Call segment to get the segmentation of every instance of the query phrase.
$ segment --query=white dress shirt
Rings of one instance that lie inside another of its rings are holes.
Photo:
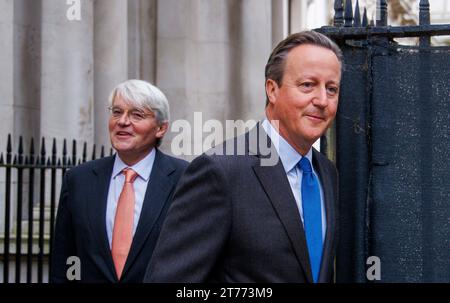
[[[133,236],[135,234],[141,211],[149,179],[153,166],[156,153],[154,147],[151,152],[143,159],[131,167],[125,164],[116,153],[109,189],[107,201],[106,220],[106,228],[110,249],[112,244],[112,236],[114,224],[117,205],[124,183],[125,177],[122,172],[125,168],[129,167],[135,171],[138,175],[133,183],[135,194],[134,221],[133,224]]]
[[[265,119],[261,124],[263,128],[271,139],[272,142],[278,142],[279,144],[274,144],[279,156],[285,171],[294,197],[296,201],[297,207],[304,227],[303,210],[301,193],[302,175],[302,171],[298,164],[302,157],[278,132],[267,119]],[[320,180],[314,168],[312,158],[312,147],[305,156],[310,161],[314,175],[315,175],[319,183],[322,219],[322,240],[325,241],[326,227],[326,219],[325,208],[322,185],[321,186]]]

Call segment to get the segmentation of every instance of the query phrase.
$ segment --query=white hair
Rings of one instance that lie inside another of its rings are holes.
[[[158,123],[169,122],[169,104],[167,99],[163,92],[155,86],[145,81],[132,79],[134,80],[128,80],[117,85],[112,91],[109,98],[109,105],[112,106],[116,96],[119,96],[127,103],[141,109],[147,109],[155,113]]]

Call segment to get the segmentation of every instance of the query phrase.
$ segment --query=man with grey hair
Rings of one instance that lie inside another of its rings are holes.
[[[175,186],[188,163],[166,155],[157,149],[167,130],[169,122],[169,106],[165,95],[156,87],[147,82],[139,80],[129,80],[120,84],[112,91],[109,102],[110,107],[109,129],[111,144],[117,153],[113,156],[88,162],[69,170],[64,177],[57,214],[54,244],[52,248],[50,282],[66,282],[73,279],[83,282],[142,282],[146,268],[151,256],[174,191]],[[67,265],[69,258],[75,256],[79,262],[79,275],[73,274],[74,269]]]
[[[323,134],[333,121],[337,110],[342,63],[342,54],[336,44],[322,34],[306,31],[289,36],[274,49],[267,63],[265,87],[267,98],[265,119],[241,138],[228,141],[194,160],[189,166],[180,181],[144,281],[151,282],[331,282],[338,230],[337,213],[337,173],[333,164],[311,146]],[[245,142],[245,154],[223,154],[230,144],[235,147],[238,142]],[[271,165],[264,165],[264,160],[276,154],[278,159]],[[270,154],[262,153],[269,148]]]

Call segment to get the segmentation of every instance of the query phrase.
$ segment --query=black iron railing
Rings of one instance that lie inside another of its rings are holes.
[[[55,138],[53,141],[50,154],[47,153],[45,139],[41,138],[40,153],[36,153],[34,140],[31,139],[28,153],[24,152],[22,136],[20,137],[16,153],[13,152],[11,136],[9,134],[5,157],[0,153],[0,174],[4,174],[4,196],[0,198],[0,207],[4,206],[4,222],[3,249],[0,253],[3,265],[3,282],[28,282],[44,282],[45,270],[44,263],[48,263],[48,271],[50,270],[49,255],[53,242],[53,230],[60,187],[64,172],[74,166],[88,161],[87,144],[83,144],[81,155],[77,154],[77,140],[72,140],[72,150],[69,155],[66,139],[63,142],[62,153],[58,155]],[[92,145],[91,159],[97,159],[96,146]],[[99,157],[104,157],[105,149],[102,145]],[[9,277],[12,271],[16,272],[13,278]],[[26,272],[26,278],[22,276],[22,271]],[[27,229],[23,231],[23,225],[27,225]],[[15,241],[10,240],[15,236]]]
[[[354,39],[364,39],[377,36],[391,38],[420,37],[420,46],[426,46],[430,45],[430,37],[435,36],[450,35],[450,24],[440,24],[430,25],[430,6],[428,0],[421,0],[419,3],[419,25],[413,26],[389,26],[387,21],[388,17],[387,4],[386,0],[379,0],[377,3],[377,10],[379,13],[378,19],[369,21],[366,8],[363,9],[362,19],[358,0],[356,1],[354,13],[353,8],[352,1],[335,0],[334,8],[335,12],[333,26],[325,26],[317,30],[335,40],[340,41]]]
[[[315,30],[330,37],[340,46],[344,56],[345,67],[342,78],[338,111],[335,124],[336,162],[339,173],[339,220],[340,242],[337,249],[336,278],[337,282],[450,282],[450,231],[448,218],[450,218],[450,188],[447,183],[450,178],[450,139],[449,135],[450,107],[450,47],[433,45],[434,36],[450,35],[450,24],[430,24],[430,0],[417,1],[419,12],[417,25],[397,26],[388,26],[388,6],[386,0],[377,0],[377,20],[368,20],[366,8],[361,13],[358,1],[334,0],[335,13],[333,26],[326,26]],[[371,279],[368,273],[368,259],[376,256],[381,263],[381,279]],[[394,38],[416,37],[419,45],[403,45]]]

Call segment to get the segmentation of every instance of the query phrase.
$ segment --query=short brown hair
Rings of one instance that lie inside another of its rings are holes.
[[[290,50],[300,45],[304,45],[308,44],[323,47],[332,51],[337,57],[343,69],[343,57],[342,52],[336,43],[326,36],[320,33],[313,31],[302,31],[289,36],[278,44],[273,50],[269,58],[265,68],[265,81],[272,79],[281,87],[283,78],[285,65],[287,56]],[[268,105],[269,101],[267,95],[266,106]]]

